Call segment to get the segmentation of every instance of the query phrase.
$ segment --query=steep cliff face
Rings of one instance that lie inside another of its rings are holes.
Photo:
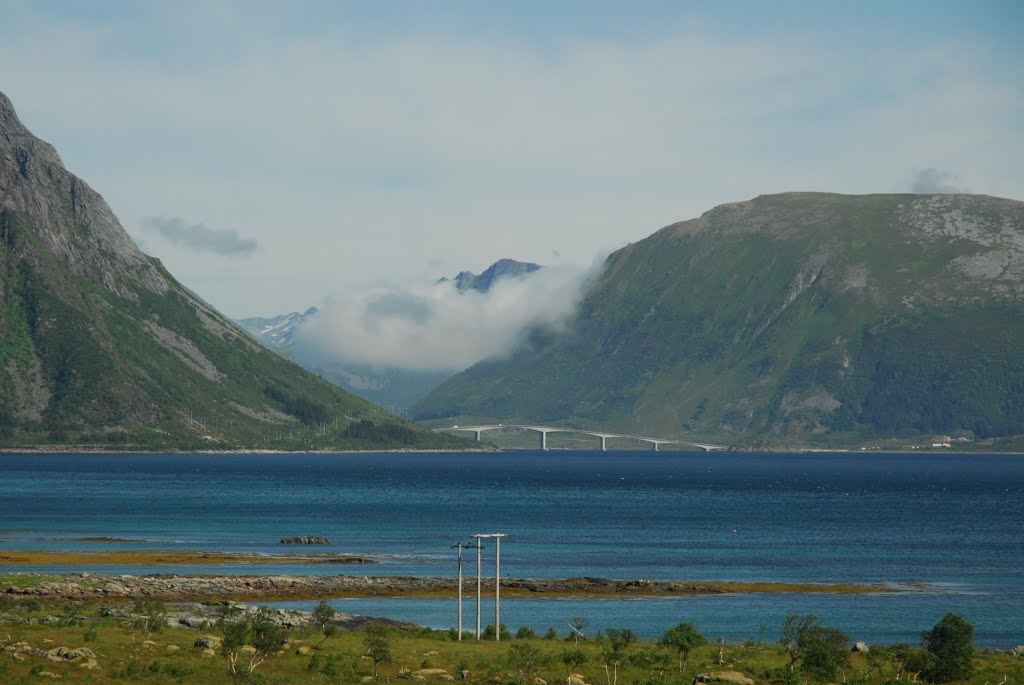
[[[631,433],[702,435],[727,440],[745,434],[789,436],[805,439],[962,431],[984,436],[1024,433],[1024,202],[971,195],[846,195],[790,192],[717,207],[699,218],[670,226],[611,255],[599,281],[583,303],[570,333],[544,340],[508,360],[483,363],[451,379],[412,409],[415,418],[455,420],[471,417],[593,425]]]
[[[0,93],[0,445],[30,445],[42,442],[136,444],[155,448],[265,446],[290,448],[437,444],[445,440],[396,419],[269,352],[175,281],[158,261],[140,252],[101,196],[65,168],[53,147],[33,136],[20,122],[8,98]]]
[[[87,183],[70,173],[53,147],[32,135],[20,122],[9,99],[0,92],[0,193],[5,207],[33,228],[33,232],[49,252],[75,276],[97,281],[113,293],[128,299],[137,299],[136,290],[140,287],[162,294],[167,292],[168,284],[151,259],[142,253],[124,230],[106,202]]]

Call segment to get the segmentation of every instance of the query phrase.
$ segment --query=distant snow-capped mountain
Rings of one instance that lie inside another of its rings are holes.
[[[255,317],[236,320],[239,325],[269,347],[280,350],[293,347],[297,330],[304,322],[317,315],[319,310],[315,307],[311,307],[302,313],[296,312],[267,318]]]

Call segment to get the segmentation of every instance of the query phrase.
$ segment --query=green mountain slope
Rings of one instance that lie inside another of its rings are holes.
[[[441,447],[465,444],[397,419],[266,350],[175,281],[158,261],[140,252],[98,193],[65,169],[54,148],[31,135],[20,123],[9,100],[0,93],[0,446],[16,447],[43,444],[195,449],[266,448],[294,449],[327,448]]]
[[[1024,433],[1024,202],[969,195],[844,195],[789,193],[721,206],[694,220],[677,223],[614,253],[567,334],[555,336],[538,333],[531,347],[506,360],[484,362],[449,380],[411,410],[415,419],[451,422],[477,420],[550,422],[640,434],[735,439],[742,435],[766,435],[813,440],[969,431],[980,437]]]

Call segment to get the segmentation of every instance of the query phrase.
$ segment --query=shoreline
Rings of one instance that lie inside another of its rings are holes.
[[[458,588],[457,579],[447,577],[409,576],[207,575],[152,574],[138,576],[83,573],[72,574],[8,573],[0,575],[0,592],[10,597],[50,601],[80,600],[84,601],[145,599],[172,602],[203,601],[261,601],[360,598],[455,598]],[[604,599],[649,598],[746,593],[790,593],[863,594],[925,592],[931,587],[923,583],[911,583],[898,586],[879,583],[807,583],[663,580],[621,580],[584,577],[564,579],[502,579],[501,596],[508,598],[557,598]],[[492,578],[482,580],[484,593],[494,593],[494,582]],[[472,578],[463,580],[464,592],[471,590]]]
[[[86,446],[71,448],[66,445],[40,446],[25,447],[0,447],[0,455],[22,455],[42,454],[74,456],[87,454],[104,455],[162,455],[166,454],[197,455],[225,455],[270,454],[289,455],[320,454],[324,455],[371,454],[490,454],[511,451],[531,451],[531,448],[476,447],[461,449],[412,449],[342,450],[334,449],[310,450],[243,449],[225,450],[195,450],[173,449],[160,450],[138,449],[105,449],[92,446]],[[761,450],[742,448],[736,449],[730,448],[720,451],[733,454],[750,453],[767,453],[811,454],[820,453],[864,454],[938,454],[979,455],[1015,455],[1024,456],[1024,450],[1016,449],[1001,450],[979,449],[921,448],[917,447],[864,449],[859,447],[796,447],[789,449],[775,449]],[[597,450],[579,449],[551,449],[550,452],[588,452]],[[698,450],[665,450],[660,452],[698,452]],[[637,449],[621,451],[646,452],[651,450]]]
[[[11,566],[98,566],[121,565],[157,566],[170,565],[218,565],[319,564],[372,564],[377,562],[365,556],[344,553],[286,552],[267,554],[194,550],[107,550],[85,551],[29,550],[0,550],[0,567]],[[126,544],[145,541],[123,541],[98,539],[99,542],[119,542]]]

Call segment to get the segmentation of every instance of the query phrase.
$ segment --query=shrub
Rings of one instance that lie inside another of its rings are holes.
[[[973,659],[974,651],[973,642],[975,630],[973,625],[961,616],[949,612],[930,630],[924,630],[921,637],[925,647],[931,658],[921,674],[929,682],[938,683],[969,679],[973,673]]]

